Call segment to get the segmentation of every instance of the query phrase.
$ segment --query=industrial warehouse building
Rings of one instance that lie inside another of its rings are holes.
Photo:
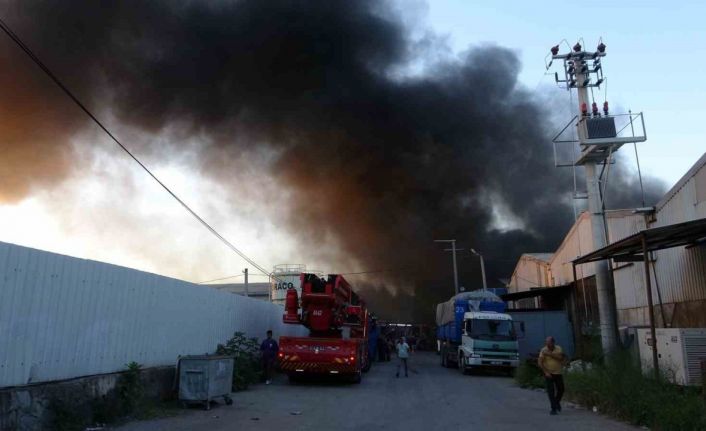
[[[270,292],[271,284],[268,282],[256,282],[254,283],[248,283],[247,288],[244,283],[209,284],[207,286],[221,291],[262,300],[266,301],[270,301]]]
[[[590,216],[585,211],[578,218],[556,251],[552,253],[529,253],[521,255],[508,284],[508,292],[516,299],[510,306],[517,308],[562,308],[572,311],[575,331],[585,334],[597,327],[598,313],[593,263],[576,266],[576,282],[572,270],[572,260],[595,250],[592,239]],[[706,327],[706,240],[696,237],[692,244],[651,252],[650,273],[656,326],[681,328]],[[628,210],[610,211],[606,213],[607,243],[611,244],[646,229],[669,226],[685,222],[706,219],[706,153],[698,161],[663,197],[656,205],[653,212],[643,214]],[[645,326],[649,324],[645,272],[642,262],[615,262],[610,260],[614,280],[619,326]]]

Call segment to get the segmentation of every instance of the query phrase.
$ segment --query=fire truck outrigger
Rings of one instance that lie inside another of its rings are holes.
[[[333,274],[324,279],[314,274],[304,273],[301,276],[301,304],[296,289],[288,289],[285,304],[284,323],[302,325],[309,329],[309,337],[280,337],[280,349],[278,355],[280,369],[288,375],[291,381],[302,375],[344,375],[359,384],[363,372],[369,371],[370,363],[368,348],[369,315],[364,303],[342,276]]]

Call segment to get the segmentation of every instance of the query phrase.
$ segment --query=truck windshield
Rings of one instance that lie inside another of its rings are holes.
[[[478,319],[466,320],[466,333],[473,338],[484,340],[515,340],[516,337],[511,320]]]

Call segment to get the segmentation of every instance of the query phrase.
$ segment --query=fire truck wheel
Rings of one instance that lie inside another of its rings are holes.
[[[364,367],[362,369],[363,372],[367,373],[371,368],[371,362],[372,361],[368,360]]]
[[[288,376],[289,382],[295,384],[299,382],[300,381],[300,377],[296,374],[288,374]]]
[[[358,372],[352,375],[351,379],[352,383],[359,384],[361,383],[362,379],[362,375],[361,371],[358,371]]]

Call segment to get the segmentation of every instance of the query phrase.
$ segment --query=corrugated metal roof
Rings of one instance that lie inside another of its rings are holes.
[[[693,244],[706,238],[706,218],[672,225],[646,229],[580,257],[573,261],[577,264],[581,264],[618,257],[641,255],[644,246],[647,252]]]
[[[524,253],[524,255],[529,256],[536,259],[549,263],[549,262],[553,255],[553,253]]]
[[[105,263],[75,258],[6,243],[0,242],[0,333],[3,337],[0,352],[0,387],[20,385],[119,371],[131,360],[147,366],[173,365],[178,355],[210,353],[214,351],[218,343],[224,343],[237,330],[259,338],[268,329],[273,329],[276,335],[304,333],[302,326],[282,324],[282,307],[272,303],[222,292],[208,287]]]
[[[667,204],[684,186],[688,182],[703,168],[706,167],[706,152],[700,158],[679,181],[672,187],[656,205],[656,209],[659,210]]]

